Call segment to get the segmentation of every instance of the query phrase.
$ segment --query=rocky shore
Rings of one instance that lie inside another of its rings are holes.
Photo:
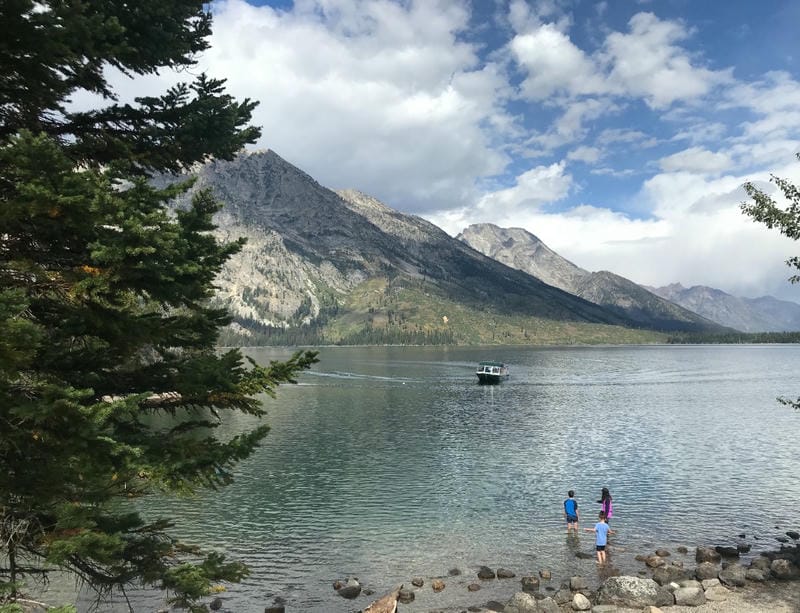
[[[800,613],[800,544],[782,544],[780,549],[744,559],[750,548],[741,542],[735,546],[660,548],[636,555],[623,551],[612,553],[612,561],[628,557],[640,565],[635,574],[621,574],[613,564],[596,569],[602,581],[595,587],[590,587],[590,581],[579,575],[558,579],[546,568],[518,576],[512,569],[481,566],[471,576],[453,568],[446,577],[425,578],[414,577],[388,594],[374,594],[351,578],[334,584],[335,596],[361,603],[363,613],[388,613],[408,611],[431,613],[491,612],[502,613],[562,613],[568,611],[590,611],[594,613],[659,612],[730,613]],[[446,589],[460,591],[463,595],[458,606],[436,608],[434,595]],[[481,592],[495,582],[507,583],[507,599],[482,600]],[[277,604],[266,608],[266,613],[291,613],[290,605]],[[787,535],[796,541],[800,536],[795,531]]]

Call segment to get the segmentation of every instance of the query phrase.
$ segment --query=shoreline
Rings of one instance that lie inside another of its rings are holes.
[[[567,577],[551,576],[545,565],[527,576],[519,576],[511,571],[481,567],[478,573],[425,578],[411,578],[392,592],[398,596],[397,613],[501,613],[568,612],[580,610],[608,613],[648,612],[701,613],[800,613],[800,543],[759,554],[748,561],[740,558],[736,547],[679,547],[674,550],[659,549],[638,554],[623,549],[613,554],[612,562],[604,566],[595,565],[600,582],[599,588],[589,587],[589,573]],[[610,586],[627,582],[658,590],[660,599],[644,604],[629,594],[621,596],[612,605],[609,595]],[[368,607],[387,594],[366,592],[353,602],[352,610],[373,611]],[[639,563],[639,571],[623,573],[612,563],[615,557],[620,567],[631,568],[630,562]],[[451,591],[448,603],[437,603],[437,592],[446,589]],[[286,613],[294,610],[290,603],[286,603]],[[437,581],[444,581],[439,590],[434,586]],[[452,600],[455,589],[461,594]],[[278,607],[273,613],[285,613]]]

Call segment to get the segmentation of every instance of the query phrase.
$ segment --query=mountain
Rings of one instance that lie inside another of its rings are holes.
[[[800,305],[794,302],[781,300],[768,296],[753,299],[734,296],[717,289],[705,286],[683,287],[679,282],[662,287],[648,288],[654,293],[723,325],[747,332],[775,332],[800,331]]]
[[[539,238],[521,228],[501,228],[492,224],[472,224],[456,237],[488,256],[510,266],[524,271],[554,286],[598,305],[649,328],[673,331],[722,332],[722,326],[666,299],[623,277],[607,271],[589,272],[577,266],[548,248]]]
[[[174,204],[180,208],[199,189],[210,188],[225,205],[215,217],[218,236],[225,240],[247,237],[247,244],[226,266],[217,279],[217,301],[229,307],[236,321],[223,341],[236,342],[306,343],[442,342],[465,343],[506,342],[636,342],[658,339],[652,333],[638,330],[628,317],[582,299],[481,254],[425,220],[395,211],[372,198],[354,191],[334,193],[271,151],[242,154],[233,161],[212,161],[193,170],[195,185]],[[157,185],[187,177],[160,177]]]

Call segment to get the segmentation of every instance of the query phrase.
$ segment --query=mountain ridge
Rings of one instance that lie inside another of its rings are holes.
[[[630,319],[640,324],[667,330],[699,332],[721,332],[723,327],[719,324],[657,295],[621,276],[609,271],[590,272],[579,267],[556,253],[530,232],[521,228],[501,228],[493,224],[471,224],[456,237],[490,257],[522,270],[544,281]]]
[[[217,237],[229,241],[242,236],[248,239],[241,252],[233,256],[217,278],[217,303],[231,310],[235,320],[224,340],[231,343],[278,342],[290,344],[344,343],[427,342],[470,344],[492,342],[648,342],[665,340],[650,322],[637,321],[620,312],[604,308],[485,255],[420,217],[403,214],[356,190],[333,192],[272,151],[244,153],[232,161],[214,160],[191,170],[196,183],[174,203],[184,207],[196,191],[209,188],[224,205],[215,217]],[[157,178],[156,183],[167,184],[189,176]]]
[[[745,332],[787,332],[800,330],[800,304],[778,299],[772,296],[763,296],[756,298],[739,297],[709,286],[697,285],[686,288],[678,282],[660,287],[648,287],[653,293],[720,323]]]

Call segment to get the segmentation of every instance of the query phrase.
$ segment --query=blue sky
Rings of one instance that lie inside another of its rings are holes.
[[[227,79],[230,93],[262,101],[254,116],[264,133],[258,147],[271,149],[330,188],[358,188],[400,211],[421,215],[453,234],[473,222],[526,228],[559,253],[588,270],[610,270],[643,284],[705,284],[744,296],[771,294],[798,300],[800,289],[785,281],[792,272],[783,262],[800,251],[800,246],[746,219],[739,211],[744,180],[767,181],[771,172],[800,182],[800,164],[793,155],[800,150],[800,2],[787,0],[652,0],[442,1],[338,0],[259,1],[228,0],[211,3],[215,17],[212,47],[200,60],[199,69]],[[148,84],[136,83],[132,91],[146,93]],[[182,76],[162,75],[159,85]]]

